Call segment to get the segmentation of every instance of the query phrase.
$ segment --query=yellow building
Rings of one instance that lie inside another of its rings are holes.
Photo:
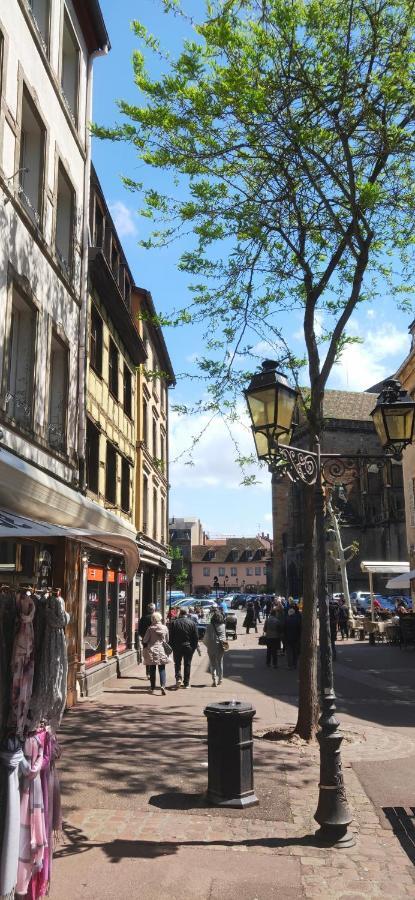
[[[151,294],[144,289],[132,287],[132,313],[140,332],[145,350],[147,360],[137,375],[136,416],[137,437],[136,470],[136,499],[135,518],[140,556],[140,564],[136,586],[138,606],[142,611],[148,603],[155,602],[165,613],[166,577],[171,565],[167,553],[168,537],[168,405],[168,389],[175,385],[175,377],[161,329],[154,321],[156,314]]]
[[[94,169],[91,178],[89,276],[89,291],[86,393],[86,495],[129,525],[135,541],[135,467],[136,447],[137,371],[146,358],[146,352],[131,311],[132,277]],[[91,552],[88,562],[84,641],[85,680],[88,694],[105,680],[134,662],[134,630],[133,589],[127,583],[122,554],[110,545]]]
[[[405,505],[406,529],[410,566],[410,570],[415,570],[415,444],[409,444],[404,451],[402,464],[403,470]],[[415,319],[409,328],[412,340],[410,352],[400,367],[395,376],[410,395],[415,400]],[[412,580],[411,585],[413,598],[415,596],[415,584]]]

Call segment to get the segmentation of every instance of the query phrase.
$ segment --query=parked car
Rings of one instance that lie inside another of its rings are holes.
[[[243,593],[238,593],[240,594],[235,594],[233,599],[230,604],[232,609],[244,609],[246,605],[247,597],[250,596]]]
[[[185,608],[198,606],[204,609],[212,609],[216,605],[216,601],[208,598],[199,599],[192,597],[188,597],[178,601],[173,605],[177,608]]]
[[[371,596],[370,592],[359,591],[353,592],[350,595],[352,607],[355,608],[358,614],[366,614],[371,608]],[[374,598],[379,602],[381,607],[386,608],[388,607],[383,607],[383,602],[386,598],[382,595],[378,593],[374,593]]]

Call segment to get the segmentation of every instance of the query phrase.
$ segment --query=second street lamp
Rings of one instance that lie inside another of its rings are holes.
[[[319,612],[321,717],[319,721],[320,767],[319,799],[315,817],[320,826],[318,837],[324,845],[349,848],[355,842],[348,830],[351,819],[344,786],[340,753],[342,737],[336,715],[332,654],[330,631],[325,538],[325,507],[324,482],[332,486],[357,477],[361,464],[384,457],[352,456],[343,457],[338,454],[321,454],[319,440],[315,437],[315,452],[289,446],[297,394],[277,368],[277,364],[267,359],[262,366],[262,371],[252,377],[249,387],[244,391],[252,424],[252,430],[259,459],[267,462],[271,472],[281,477],[286,474],[294,481],[300,481],[315,488],[316,553],[317,565],[317,591]],[[414,430],[415,404],[397,382],[389,382],[380,396],[372,415],[384,452],[399,459],[404,446],[411,442]],[[279,444],[281,438],[288,443]]]

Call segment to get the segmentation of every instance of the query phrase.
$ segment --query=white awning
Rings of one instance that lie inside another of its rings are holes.
[[[402,589],[409,590],[410,586],[410,581],[415,578],[415,570],[412,570],[407,573],[402,574],[388,580],[386,584],[386,588],[391,589]]]
[[[137,570],[139,563],[139,553],[136,541],[127,535],[123,535],[111,532],[72,528],[38,521],[24,517],[3,509],[0,513],[0,541],[7,538],[34,539],[42,539],[46,541],[51,537],[60,537],[75,540],[111,552],[118,552],[124,555],[127,577],[131,580]]]
[[[361,570],[368,573],[384,575],[396,575],[409,572],[409,561],[392,561],[388,562],[378,561],[361,561]]]

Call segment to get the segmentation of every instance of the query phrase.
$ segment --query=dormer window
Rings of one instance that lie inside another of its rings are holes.
[[[253,552],[250,548],[246,548],[245,554],[246,556],[246,560],[250,560],[249,561],[253,559]]]

